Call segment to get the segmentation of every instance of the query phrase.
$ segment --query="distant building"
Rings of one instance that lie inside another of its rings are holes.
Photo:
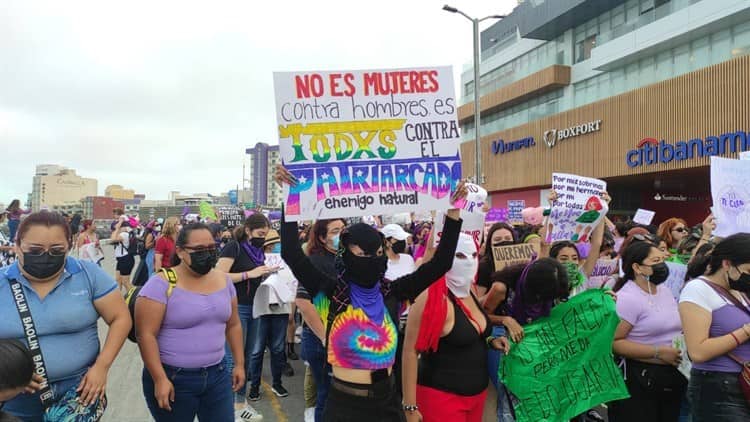
[[[90,219],[112,219],[113,210],[117,208],[123,209],[124,205],[121,201],[115,200],[109,197],[95,196],[89,196],[81,200],[84,217]]]
[[[80,201],[88,196],[97,196],[97,180],[92,178],[85,178],[77,175],[75,170],[57,165],[44,164],[36,166],[36,173],[33,179],[31,199],[31,206],[34,211],[38,211],[43,207],[53,210],[69,212],[80,210]]]
[[[126,189],[120,185],[110,185],[105,188],[105,196],[118,200],[131,200],[135,198],[135,191],[131,189]]]
[[[247,197],[241,197],[239,201],[248,202],[252,202],[255,206],[262,205],[269,205],[278,206],[282,199],[282,190],[273,180],[273,175],[276,164],[280,163],[279,145],[275,145],[271,146],[262,142],[258,142],[254,147],[246,149],[246,154],[250,155],[251,157],[247,170],[251,196]]]

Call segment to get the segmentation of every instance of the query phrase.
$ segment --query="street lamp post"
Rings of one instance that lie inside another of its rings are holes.
[[[453,13],[457,13],[463,16],[472,22],[473,28],[473,56],[474,90],[474,107],[475,141],[475,182],[482,185],[484,182],[481,171],[480,127],[480,91],[479,87],[480,83],[480,40],[479,23],[488,19],[504,19],[505,15],[491,15],[480,19],[474,18],[459,10],[446,4],[443,6],[443,10]]]

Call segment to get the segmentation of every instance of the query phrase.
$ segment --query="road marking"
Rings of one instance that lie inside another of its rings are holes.
[[[261,381],[264,390],[266,395],[271,398],[271,406],[276,417],[276,422],[288,422],[288,418],[286,414],[283,410],[281,406],[280,402],[278,398],[272,390],[268,383],[264,381]]]

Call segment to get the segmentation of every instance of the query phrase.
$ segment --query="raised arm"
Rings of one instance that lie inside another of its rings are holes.
[[[336,282],[337,281],[318,270],[303,252],[299,242],[298,233],[298,227],[296,222],[286,222],[283,213],[280,236],[281,238],[281,254],[282,258],[287,264],[297,279],[311,295],[313,298],[320,290],[327,294],[332,292]]]
[[[440,278],[451,268],[459,236],[462,223],[457,212],[452,214],[450,210],[446,216],[441,239],[434,256],[430,261],[424,263],[414,272],[394,280],[392,283],[390,294],[395,296],[400,300],[405,300],[414,301],[419,294]]]

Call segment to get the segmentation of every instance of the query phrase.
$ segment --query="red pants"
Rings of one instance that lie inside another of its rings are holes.
[[[443,422],[447,421],[456,422],[481,422],[482,420],[487,391],[486,389],[482,393],[472,396],[462,396],[431,388],[417,385],[416,396],[419,410],[423,417],[423,422]]]

